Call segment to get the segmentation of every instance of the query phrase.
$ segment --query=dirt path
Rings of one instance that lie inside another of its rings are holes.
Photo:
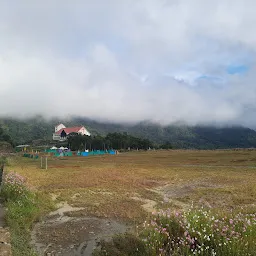
[[[60,206],[60,208],[47,216],[43,222],[37,224],[34,228],[32,234],[32,243],[39,255],[43,256],[44,255],[53,256],[57,255],[68,256],[91,256],[93,251],[98,246],[101,239],[110,239],[115,234],[127,232],[128,227],[121,223],[112,220],[93,217],[69,217],[68,213],[81,210],[83,208],[74,208],[64,202]]]

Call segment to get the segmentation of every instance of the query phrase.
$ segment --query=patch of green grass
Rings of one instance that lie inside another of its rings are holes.
[[[19,200],[18,202],[10,201],[6,203],[7,211],[7,217],[6,215],[7,224],[10,228],[11,234],[11,241],[13,253],[14,256],[31,256],[36,254],[30,245],[30,230],[32,225],[37,215],[38,217],[39,210],[35,203],[33,203],[27,200]]]
[[[152,256],[152,254],[151,250],[147,247],[145,243],[133,234],[125,234],[123,235],[118,235],[114,236],[112,240],[108,242],[104,241],[101,241],[101,248],[100,250],[96,250],[93,252],[93,256],[105,256],[109,255],[114,256]]]
[[[5,156],[0,156],[0,166],[5,165],[9,165],[9,162],[7,157]]]
[[[32,248],[30,244],[31,238],[31,229],[34,222],[38,221],[40,217],[48,211],[54,207],[51,202],[45,195],[41,194],[35,193],[26,188],[25,184],[19,180],[20,176],[15,176],[15,174],[12,174],[11,179],[8,173],[5,178],[5,179],[1,193],[1,197],[4,199],[5,205],[7,209],[6,216],[6,222],[10,229],[11,235],[11,241],[13,256],[35,256],[36,254]]]
[[[51,202],[46,198],[41,195],[30,193],[25,197],[16,201],[10,200],[9,199],[6,203],[7,210],[6,217],[7,224],[10,228],[11,236],[11,243],[14,256],[32,256],[36,255],[30,244],[31,240],[31,229],[34,222],[38,221],[43,214],[48,211],[53,207]]]

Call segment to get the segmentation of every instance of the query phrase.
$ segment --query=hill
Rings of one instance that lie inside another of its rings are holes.
[[[85,125],[93,135],[105,135],[110,132],[125,132],[131,135],[148,139],[158,145],[168,142],[172,144],[176,148],[216,149],[227,148],[245,148],[256,147],[256,132],[252,129],[241,127],[225,127],[221,128],[202,126],[196,126],[192,127],[183,125],[173,125],[164,127],[157,124],[153,124],[148,122],[142,122],[134,125],[124,124],[117,124],[100,122],[85,118],[74,117],[66,120],[61,120],[66,125]],[[60,121],[56,119],[52,120],[46,120],[39,116],[24,120],[20,120],[12,118],[2,118],[0,121],[0,125],[3,129],[12,139],[17,144],[30,143],[37,140],[51,141],[54,125]]]

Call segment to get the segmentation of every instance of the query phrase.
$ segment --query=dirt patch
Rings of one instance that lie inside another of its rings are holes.
[[[188,183],[178,184],[174,182],[167,184],[163,186],[158,186],[152,189],[148,189],[146,190],[157,194],[161,196],[163,201],[160,202],[170,206],[171,204],[174,209],[181,209],[186,210],[190,208],[191,204],[186,203],[183,199],[187,197],[196,192],[196,190],[203,188],[218,188],[223,186],[212,183],[209,179],[203,179]],[[141,202],[141,206],[146,212],[150,213],[156,210],[158,203],[160,203],[158,200],[156,201],[144,198],[136,192],[131,198],[136,201]],[[199,203],[206,205],[208,207],[212,207],[207,201],[202,198]]]
[[[161,194],[168,198],[181,198],[186,196],[194,192],[196,189],[201,188],[214,188],[221,187],[223,186],[219,185],[213,183],[209,180],[196,180],[198,181],[193,181],[189,183],[181,184],[175,184],[175,183],[164,185],[166,186],[159,187],[153,190],[153,191]]]
[[[0,255],[3,256],[11,256],[12,254],[10,242],[11,242],[9,229],[0,227]]]
[[[91,255],[94,249],[98,246],[101,239],[110,239],[114,234],[123,233],[128,230],[128,226],[113,220],[97,218],[95,217],[74,217],[66,216],[70,213],[82,210],[84,208],[72,207],[65,202],[58,205],[62,207],[51,213],[40,223],[36,224],[32,232],[32,243],[39,255],[46,255],[53,256],[57,255],[68,256],[87,256]]]
[[[67,204],[67,202],[62,202],[57,205],[58,209],[57,210],[50,213],[49,216],[49,217],[52,216],[57,216],[58,218],[58,220],[61,220],[63,221],[68,218],[67,217],[65,214],[71,212],[80,211],[84,209],[85,208],[79,207],[73,207]]]
[[[139,201],[143,203],[142,206],[142,207],[146,212],[151,213],[155,210],[155,206],[157,205],[157,202],[153,200],[146,199],[139,197],[135,196],[130,198],[136,201]]]
[[[211,182],[211,181],[207,179],[202,179],[204,180],[199,180],[188,183],[182,184],[176,184],[174,183],[168,184],[164,186],[155,188],[156,189],[150,189],[150,191],[157,193],[163,197],[163,201],[166,203],[170,203],[177,206],[179,208],[185,210],[187,210],[191,205],[186,203],[182,201],[182,199],[196,192],[197,189],[204,188],[218,188],[223,187],[223,186],[212,183]],[[210,207],[209,203],[207,202],[203,202],[209,207]]]

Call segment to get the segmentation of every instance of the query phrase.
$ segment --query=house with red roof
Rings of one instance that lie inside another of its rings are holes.
[[[75,133],[83,135],[91,136],[90,132],[83,126],[71,127],[65,127],[65,125],[61,124],[57,124],[59,125],[55,126],[55,133],[53,135],[53,140],[63,141],[66,140],[68,135],[72,133]]]

